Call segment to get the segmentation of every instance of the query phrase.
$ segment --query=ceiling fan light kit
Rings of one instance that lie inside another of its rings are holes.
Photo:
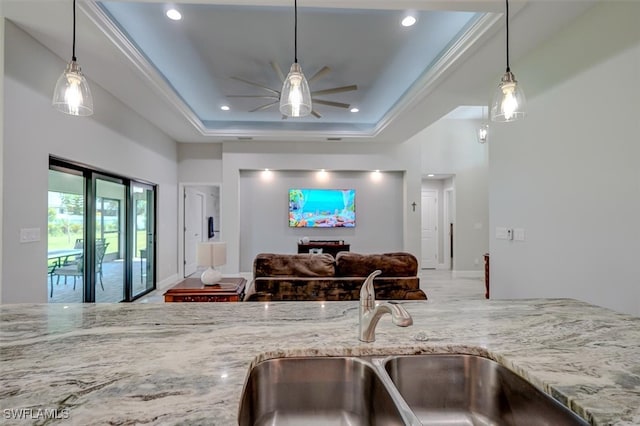
[[[76,0],[73,0],[73,31],[72,58],[64,71],[57,81],[52,98],[52,106],[62,113],[77,116],[89,116],[93,114],[93,101],[91,91],[78,63],[75,54],[76,24]]]
[[[509,5],[508,0],[505,0],[506,4],[506,56],[507,64],[506,71],[496,89],[494,93],[493,100],[490,113],[492,122],[510,122],[523,118],[526,114],[526,101],[523,90],[510,69],[509,58]]]

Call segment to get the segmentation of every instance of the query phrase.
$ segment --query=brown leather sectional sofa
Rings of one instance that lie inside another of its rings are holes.
[[[382,274],[374,279],[376,299],[383,300],[426,300],[427,296],[419,287],[419,279],[417,275],[418,260],[409,253],[360,254],[352,252],[339,252],[335,258],[329,254],[280,254],[262,253],[257,255],[254,261],[253,280],[247,291],[244,301],[300,301],[304,300],[317,301],[329,301],[358,300],[361,286],[368,275],[376,269],[382,270]]]

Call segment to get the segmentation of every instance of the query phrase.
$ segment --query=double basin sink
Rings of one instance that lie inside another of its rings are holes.
[[[588,425],[585,421],[557,401],[498,363],[486,358],[470,355],[449,354],[445,355],[405,355],[382,357],[321,357],[272,359],[259,363],[250,371],[243,391],[238,419],[240,425],[324,425],[445,425],[449,426],[468,425]]]

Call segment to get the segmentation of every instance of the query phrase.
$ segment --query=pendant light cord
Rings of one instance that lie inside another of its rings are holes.
[[[506,59],[507,63],[506,72],[510,72],[509,50],[509,4],[508,0],[505,0],[506,4]]]
[[[298,62],[297,57],[297,0],[294,0],[294,62],[296,63]]]
[[[72,61],[76,61],[75,49],[76,41],[76,0],[73,0],[73,32],[72,53]]]

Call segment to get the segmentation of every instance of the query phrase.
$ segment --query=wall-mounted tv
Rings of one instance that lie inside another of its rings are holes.
[[[289,189],[289,227],[323,228],[344,227],[355,227],[355,189]]]

